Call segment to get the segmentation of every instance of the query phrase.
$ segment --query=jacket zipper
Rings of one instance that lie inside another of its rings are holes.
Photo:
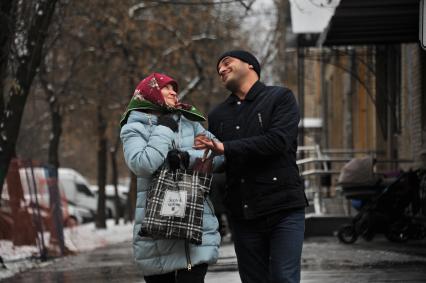
[[[191,258],[190,260],[189,245],[188,240],[185,240],[185,250],[187,262],[187,270],[190,271],[191,271],[192,267]]]
[[[263,133],[263,123],[261,114],[259,111],[258,116],[258,120],[262,131]]]
[[[215,214],[215,212],[213,204],[212,204],[210,199],[207,197],[205,198],[206,202],[211,210],[212,213]]]

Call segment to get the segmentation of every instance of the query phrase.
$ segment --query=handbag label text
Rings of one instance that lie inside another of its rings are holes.
[[[184,217],[185,215],[185,211],[187,198],[186,191],[177,191],[167,190],[165,191],[164,200],[161,209],[160,215],[165,216]]]

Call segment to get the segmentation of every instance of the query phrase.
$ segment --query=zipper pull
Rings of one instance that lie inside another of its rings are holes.
[[[263,125],[261,113],[259,111],[258,115],[258,119],[261,127],[263,130]]]
[[[153,124],[151,118],[151,114],[147,114],[148,118],[148,123],[151,127]]]
[[[190,271],[191,271],[192,267],[191,261],[190,257],[189,246],[188,240],[185,240],[185,252],[187,260],[187,270]]]

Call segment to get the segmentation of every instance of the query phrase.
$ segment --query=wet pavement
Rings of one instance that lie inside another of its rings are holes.
[[[336,238],[328,237],[313,237],[305,240],[302,261],[302,283],[320,282],[333,283],[356,282],[426,282],[426,241],[414,241],[404,244],[389,243],[385,238],[376,238],[371,243],[360,240],[352,245],[344,245],[337,242]],[[85,253],[56,260],[43,267],[31,270],[1,281],[3,283],[63,282],[67,283],[82,282],[144,282],[142,275],[132,261],[131,246],[127,243],[123,243],[96,250],[89,253]],[[237,264],[232,244],[228,243],[221,246],[220,258],[217,264],[210,266],[206,279],[206,283],[218,282],[223,283],[233,283],[240,282],[238,274]]]

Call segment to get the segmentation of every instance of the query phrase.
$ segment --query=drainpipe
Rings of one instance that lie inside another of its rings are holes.
[[[326,80],[327,80],[325,73],[326,71],[326,67],[325,69],[326,64],[325,60],[327,60],[326,56],[325,55],[322,51],[320,79],[321,81],[321,93],[322,115],[322,126],[321,133],[322,131],[321,140],[322,148],[327,148],[329,147],[328,136],[328,96],[329,94],[327,88],[327,84]]]
[[[345,101],[344,108],[345,106],[344,119],[344,147],[348,149],[354,149],[353,136],[353,103],[352,105],[353,96],[356,95],[357,87],[357,82],[354,76],[350,75],[349,89],[346,93],[345,97]],[[350,49],[348,52],[350,55],[349,68],[352,74],[357,74],[356,52],[354,49]]]
[[[297,50],[298,58],[297,56],[298,78],[298,102],[299,104],[300,118],[302,122],[304,119],[304,48],[298,47]],[[298,141],[298,145],[303,147],[304,143],[304,123],[301,123],[299,130]],[[302,152],[301,151],[300,158],[304,158],[304,153]]]

